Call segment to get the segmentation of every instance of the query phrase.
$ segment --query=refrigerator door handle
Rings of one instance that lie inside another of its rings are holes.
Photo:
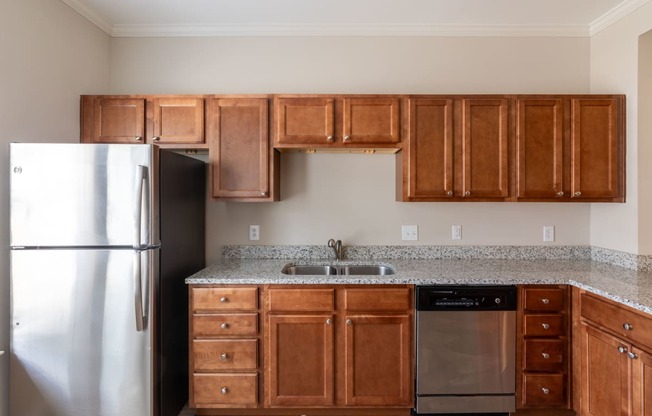
[[[145,328],[145,318],[143,297],[142,290],[142,278],[141,257],[142,251],[137,251],[133,254],[135,254],[134,264],[133,268],[134,286],[135,315],[137,332],[142,332]]]
[[[147,166],[139,165],[138,164],[136,173],[135,196],[134,210],[133,214],[134,218],[134,243],[133,247],[136,249],[141,249],[147,246],[147,243],[143,244],[142,241],[143,234],[145,235],[145,240],[149,241],[149,179]],[[143,233],[143,219],[144,223],[145,232]]]

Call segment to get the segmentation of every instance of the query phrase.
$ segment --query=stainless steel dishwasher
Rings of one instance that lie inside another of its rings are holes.
[[[415,413],[422,415],[432,414],[441,415],[505,415],[515,411],[515,358],[516,300],[517,292],[515,286],[416,286],[416,392]]]

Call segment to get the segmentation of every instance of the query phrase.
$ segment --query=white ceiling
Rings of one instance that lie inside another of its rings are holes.
[[[651,0],[62,0],[112,36],[291,35],[477,35],[590,36]]]

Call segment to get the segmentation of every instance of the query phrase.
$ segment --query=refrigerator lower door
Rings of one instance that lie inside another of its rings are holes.
[[[153,414],[152,377],[152,323],[150,309],[152,279],[148,272],[148,252],[136,252],[131,250],[12,250],[11,255],[11,322],[10,391],[10,415],[69,416],[147,416]],[[141,280],[145,323],[143,331],[136,331],[135,295],[137,280]]]

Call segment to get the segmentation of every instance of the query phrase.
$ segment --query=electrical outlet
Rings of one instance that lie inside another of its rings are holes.
[[[260,232],[259,225],[250,225],[249,228],[249,240],[254,241],[256,241],[260,239]]]
[[[460,225],[453,225],[452,228],[452,240],[461,240],[462,238],[462,226]]]
[[[546,242],[553,242],[555,239],[555,227],[553,226],[543,226],[543,241]]]
[[[405,241],[414,241],[418,240],[418,226],[416,225],[404,225],[401,227],[402,233],[402,240]]]

